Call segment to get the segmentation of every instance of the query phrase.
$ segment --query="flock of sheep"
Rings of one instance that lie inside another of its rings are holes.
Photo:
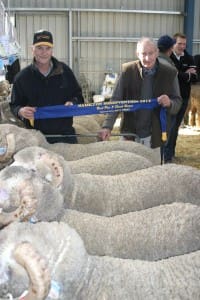
[[[150,149],[140,144],[128,141],[87,142],[76,144],[49,144],[40,132],[26,129],[11,120],[3,113],[5,122],[0,123],[0,299],[18,299],[37,300],[48,299],[77,300],[185,300],[200,300],[200,170],[189,166],[172,164],[160,165],[160,151]],[[102,118],[93,117],[76,119],[77,125],[84,129],[82,121],[87,124],[89,133],[98,131],[101,125]]]

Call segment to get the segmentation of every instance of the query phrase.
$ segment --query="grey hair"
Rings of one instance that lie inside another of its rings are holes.
[[[148,37],[142,37],[142,39],[141,37],[137,43],[136,50],[137,54],[138,53],[141,46],[142,45],[148,43],[155,47],[155,49],[158,49],[156,41],[152,38]]]

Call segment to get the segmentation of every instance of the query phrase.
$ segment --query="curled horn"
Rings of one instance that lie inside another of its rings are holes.
[[[29,285],[28,293],[22,298],[25,300],[41,300],[46,299],[47,296],[50,290],[51,283],[51,279],[50,272],[47,266],[45,261],[29,242],[25,242],[18,244],[14,251],[14,257],[18,264],[20,264],[27,272],[29,277],[30,283],[30,287]]]
[[[63,168],[59,161],[54,157],[53,159],[48,153],[47,155],[46,153],[41,156],[42,162],[44,162],[51,170],[53,177],[53,183],[55,187],[59,187],[63,181],[64,174],[63,173]]]
[[[2,141],[2,145],[3,147],[1,148],[5,148],[5,152],[1,154],[0,152],[0,162],[6,162],[10,160],[13,156],[13,155],[15,152],[15,141],[14,134],[12,133],[10,133],[6,135],[5,140]]]
[[[18,208],[15,211],[8,213],[1,211],[0,212],[0,225],[5,226],[15,221],[27,221],[31,215],[32,216],[35,213],[36,209],[37,200],[34,193],[33,188],[33,187],[29,181],[25,181],[19,186],[18,190],[20,199],[20,203]]]

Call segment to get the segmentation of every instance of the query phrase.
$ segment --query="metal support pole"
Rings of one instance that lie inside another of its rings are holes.
[[[187,40],[187,50],[192,56],[193,44],[193,39],[194,21],[194,16],[195,4],[195,0],[185,0],[185,6],[184,11],[185,9],[184,26],[184,33],[186,34]]]
[[[69,55],[69,66],[72,70],[73,61],[72,54],[73,53],[72,48],[73,47],[72,42],[72,10],[69,10],[69,35],[68,47]]]

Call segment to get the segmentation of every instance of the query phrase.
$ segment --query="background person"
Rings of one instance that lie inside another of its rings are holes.
[[[197,82],[200,82],[200,54],[196,54],[195,56],[194,54],[194,62],[196,67],[197,73]]]
[[[168,35],[163,35],[158,39],[157,44],[159,51],[158,59],[162,61],[162,62],[166,62],[175,67],[175,66],[171,58],[170,57],[173,51],[173,47],[176,42],[175,39],[174,39]]]
[[[194,66],[194,59],[186,50],[186,36],[181,33],[177,33],[173,36],[176,41],[173,47],[173,51],[170,57],[178,71],[178,76],[180,91],[183,101],[180,109],[176,116],[175,121],[170,131],[170,136],[169,134],[168,142],[165,148],[166,156],[166,162],[172,162],[175,156],[176,141],[177,141],[179,127],[184,120],[184,116],[188,105],[190,95],[191,87],[191,83],[197,82],[197,72]]]
[[[75,131],[73,127],[73,118],[71,117],[62,118],[42,119],[34,120],[34,125],[32,121],[34,118],[34,113],[37,109],[37,107],[59,105],[63,104],[67,105],[83,103],[84,101],[81,88],[78,83],[71,69],[65,64],[57,60],[53,55],[53,38],[51,32],[44,30],[40,30],[34,34],[32,50],[33,56],[33,62],[17,74],[14,81],[12,90],[10,107],[13,114],[22,120],[27,128],[33,128],[41,131],[45,135],[74,135]],[[63,137],[47,137],[47,141],[50,143],[60,142],[73,143],[77,142],[76,136]]]
[[[157,45],[159,50],[159,54],[158,59],[163,62],[168,64],[173,68],[175,68],[176,72],[178,72],[171,58],[170,57],[173,51],[173,47],[176,42],[177,41],[168,35],[162,35],[158,40]],[[171,151],[169,151],[168,143],[169,139],[169,133],[167,139],[167,140],[162,150],[163,150],[162,154],[164,157],[164,162],[166,163],[171,162]],[[171,127],[173,126],[175,121],[176,115],[171,115]],[[177,76],[177,80],[178,82],[178,78]]]
[[[165,63],[158,61],[158,49],[156,44],[151,38],[143,37],[137,44],[137,49],[136,51],[138,60],[129,62],[122,65],[122,71],[112,96],[111,101],[138,99],[136,100],[156,98],[159,104],[167,109],[167,126],[169,129],[170,114],[176,114],[180,108],[181,104],[181,99],[178,84],[176,79],[177,71]],[[121,133],[131,133],[137,135],[136,141],[153,148],[162,146],[160,119],[159,117],[160,107],[153,110],[144,110],[146,109],[130,112],[124,112],[122,116],[120,128]],[[103,124],[102,129],[100,132],[100,137],[103,141],[109,139],[113,126],[118,114],[114,113],[115,114],[108,114]]]
[[[12,64],[8,65],[6,65],[4,66],[6,71],[5,75],[5,79],[8,80],[9,83],[12,84],[14,80],[14,78],[19,71],[20,73],[21,68],[20,66],[20,62],[19,58],[16,58],[14,62]]]

